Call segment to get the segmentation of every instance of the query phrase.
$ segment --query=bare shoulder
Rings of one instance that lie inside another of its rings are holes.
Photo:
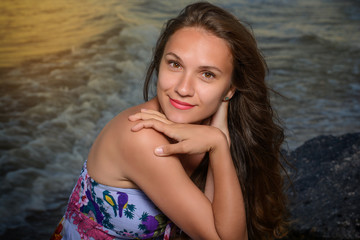
[[[139,162],[150,158],[145,154],[151,153],[149,152],[153,145],[149,144],[162,144],[166,139],[163,135],[153,130],[148,129],[135,133],[131,129],[136,123],[128,120],[129,116],[141,111],[142,108],[149,108],[154,107],[148,102],[127,109],[115,116],[102,130],[94,142],[88,156],[88,161],[87,163],[90,176],[102,184],[118,187],[132,188],[136,187],[128,177],[128,169],[132,169],[132,167],[142,163]],[[140,153],[144,155],[139,156]]]
[[[120,151],[119,154],[126,157],[133,154],[128,150],[139,150],[140,146],[144,150],[149,147],[159,146],[155,144],[163,144],[168,143],[167,138],[162,134],[152,129],[144,129],[138,132],[134,132],[130,129],[138,122],[133,122],[129,120],[129,116],[136,113],[140,112],[142,108],[151,107],[151,103],[145,103],[125,110],[115,117],[110,124],[108,129],[113,135],[113,139]],[[120,150],[124,148],[124,151]],[[146,152],[145,150],[141,152]]]
[[[141,109],[145,108],[157,110],[158,107],[155,101],[151,100],[148,102],[146,102],[142,104],[131,107],[125,110],[120,113],[115,117],[106,125],[104,129],[108,128],[108,129],[112,131],[116,131],[118,133],[128,133],[131,131],[131,127],[136,124],[135,123],[128,120],[128,117],[133,114],[137,113],[141,111]]]
[[[118,132],[122,134],[118,139],[119,154],[123,160],[123,167],[126,173],[132,174],[129,172],[133,170],[138,171],[139,166],[145,166],[149,163],[149,168],[157,164],[158,158],[155,158],[154,152],[155,148],[162,145],[169,144],[169,140],[162,134],[153,129],[143,129],[139,131],[135,132],[130,129],[138,122],[133,122],[128,120],[128,117],[132,114],[134,114],[141,111],[141,105],[140,108],[132,108],[122,113],[119,120],[116,124],[119,128]],[[125,174],[130,178],[132,177]]]

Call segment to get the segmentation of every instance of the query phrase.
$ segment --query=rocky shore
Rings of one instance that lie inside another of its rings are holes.
[[[360,157],[360,133],[351,133],[340,136],[320,136],[308,141],[287,155],[288,161],[293,165],[294,169],[289,170],[291,178],[293,182],[293,188],[289,190],[290,209],[292,225],[291,226],[291,233],[287,239],[360,239]]]

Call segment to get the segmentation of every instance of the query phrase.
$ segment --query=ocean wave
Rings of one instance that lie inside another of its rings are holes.
[[[17,102],[17,106],[9,107],[6,116],[7,120],[0,131],[1,154],[0,161],[0,179],[3,183],[0,189],[8,195],[0,197],[2,220],[0,226],[0,234],[8,227],[25,226],[27,216],[33,211],[44,211],[57,209],[59,215],[59,206],[65,206],[66,200],[63,195],[69,192],[72,186],[90,147],[95,137],[104,125],[123,109],[131,105],[141,103],[141,98],[144,72],[152,52],[152,47],[159,33],[159,29],[153,26],[128,26],[107,39],[93,42],[85,48],[76,48],[67,54],[50,58],[47,56],[41,61],[14,69],[5,75],[7,83],[13,83],[13,90],[6,95],[0,97],[2,103],[7,97],[10,102]],[[11,200],[25,196],[30,200],[17,202]],[[19,121],[25,122],[19,126]],[[51,63],[46,61],[52,59]]]

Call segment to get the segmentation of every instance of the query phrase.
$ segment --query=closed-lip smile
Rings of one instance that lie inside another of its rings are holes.
[[[170,102],[172,105],[173,106],[178,109],[183,110],[187,110],[192,108],[196,105],[194,105],[184,102],[170,98],[169,97],[170,101]]]

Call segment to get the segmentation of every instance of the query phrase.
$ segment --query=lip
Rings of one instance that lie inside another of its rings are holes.
[[[192,105],[188,103],[177,100],[170,98],[168,99],[170,99],[170,103],[176,108],[182,110],[187,110],[192,108],[196,105]]]

